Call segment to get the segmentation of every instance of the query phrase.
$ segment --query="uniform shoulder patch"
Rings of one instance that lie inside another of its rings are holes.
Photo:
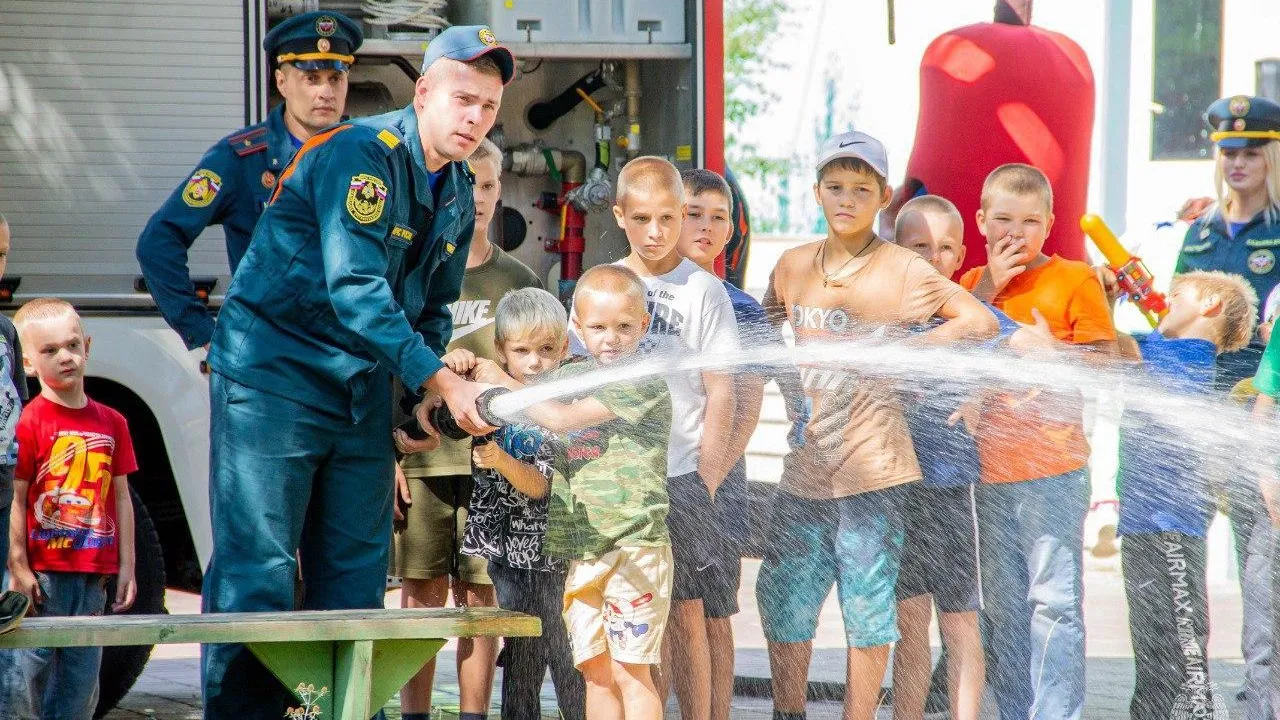
[[[219,175],[211,170],[203,168],[196,170],[188,180],[182,192],[182,199],[189,206],[195,208],[202,208],[211,204],[221,188],[222,180]]]
[[[393,132],[387,129],[383,129],[377,134],[377,138],[382,142],[390,149],[394,149],[400,145],[401,139]]]
[[[262,151],[267,148],[267,127],[257,127],[228,137],[226,141],[237,155],[242,157]]]
[[[359,174],[352,177],[346,199],[346,208],[351,216],[358,222],[362,224],[369,224],[378,220],[382,215],[385,205],[387,194],[387,186],[381,179],[375,176],[366,174]]]

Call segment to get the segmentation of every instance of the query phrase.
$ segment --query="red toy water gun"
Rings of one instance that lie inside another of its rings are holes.
[[[1154,289],[1154,278],[1140,258],[1131,254],[1120,243],[1112,231],[1098,215],[1086,214],[1080,219],[1080,227],[1104,255],[1110,268],[1115,273],[1119,289],[1141,312],[1154,329],[1169,310],[1165,296]]]

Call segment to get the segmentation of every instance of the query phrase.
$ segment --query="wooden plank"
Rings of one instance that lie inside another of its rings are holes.
[[[337,714],[332,717],[347,718],[370,718],[375,711],[370,702],[370,692],[372,685],[373,659],[373,640],[338,643],[336,647],[336,664],[334,676],[334,707]]]
[[[390,639],[433,639],[455,637],[538,636],[541,631],[539,619],[495,608],[355,610],[212,614],[180,616],[158,615],[35,618],[25,620],[18,630],[0,636],[0,648],[141,645],[184,643],[224,643],[375,640]]]

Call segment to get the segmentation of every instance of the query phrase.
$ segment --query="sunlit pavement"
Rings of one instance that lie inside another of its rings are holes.
[[[1128,718],[1127,705],[1133,677],[1124,595],[1117,558],[1102,560],[1090,558],[1086,575],[1086,617],[1089,658],[1087,672],[1088,703],[1085,716],[1091,720]],[[121,707],[106,716],[112,720],[136,719],[141,717],[172,720],[200,718],[198,651],[197,645],[158,646],[147,669]],[[1243,711],[1233,699],[1243,674],[1239,648],[1240,602],[1238,591],[1229,584],[1216,584],[1209,587],[1212,619],[1210,649],[1212,680],[1231,698],[1228,707],[1233,717],[1243,717]],[[753,592],[759,561],[745,561],[741,597],[742,612],[735,618],[738,675],[743,678],[768,678],[768,664]],[[844,682],[844,644],[839,612],[831,597],[822,611],[810,681],[838,685]],[[457,692],[453,646],[451,642],[440,655],[435,703],[446,712],[457,705]],[[769,698],[739,697],[734,702],[734,718],[769,718],[772,710]],[[200,609],[198,596],[172,591],[167,598],[170,613],[195,613]],[[810,705],[809,718],[839,718],[840,705],[833,702],[816,702]],[[544,705],[547,716],[554,717],[554,698],[549,680],[544,689]],[[399,606],[399,594],[393,591],[387,598],[388,607]],[[393,704],[387,716],[398,720]],[[673,703],[669,717],[679,717]],[[887,707],[880,717],[891,717]],[[995,717],[994,712],[984,712],[984,717]],[[496,705],[490,717],[498,718]]]

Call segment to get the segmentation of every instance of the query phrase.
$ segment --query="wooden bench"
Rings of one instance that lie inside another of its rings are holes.
[[[0,636],[0,648],[107,646],[195,643],[243,643],[302,703],[300,718],[318,717],[364,720],[373,716],[451,637],[493,637],[538,636],[541,630],[538,618],[495,608],[313,611],[188,615],[135,615],[25,619],[17,630]]]

